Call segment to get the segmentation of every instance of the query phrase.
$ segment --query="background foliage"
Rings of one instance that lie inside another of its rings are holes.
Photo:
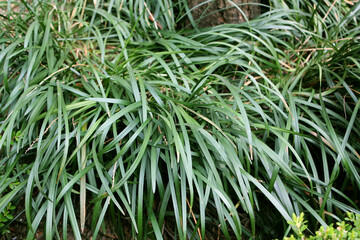
[[[46,239],[68,238],[68,225],[77,239],[81,239],[81,230],[90,227],[94,238],[109,225],[119,238],[184,239],[202,239],[206,237],[269,239],[286,235],[291,230],[287,223],[293,214],[307,213],[310,231],[335,220],[340,221],[348,210],[359,214],[360,158],[359,82],[360,78],[359,16],[360,4],[355,1],[274,1],[262,5],[263,14],[252,21],[240,24],[222,25],[209,29],[184,30],[182,23],[190,10],[185,1],[82,0],[78,1],[0,1],[0,135],[0,212],[5,212],[8,206],[18,206],[20,213],[10,221],[14,225],[23,210],[27,226],[27,239],[33,239],[37,231],[42,230]]]
[[[350,240],[359,238],[360,234],[360,214],[347,213],[346,221],[338,222],[336,223],[337,227],[332,224],[325,229],[324,226],[321,226],[318,231],[316,231],[315,235],[305,236],[304,233],[307,229],[306,220],[304,220],[304,215],[302,212],[298,218],[294,213],[293,216],[293,220],[288,222],[288,223],[296,228],[295,232],[297,236],[297,239],[293,234],[289,238],[285,236],[284,240],[307,239],[318,240],[329,239],[339,239]]]

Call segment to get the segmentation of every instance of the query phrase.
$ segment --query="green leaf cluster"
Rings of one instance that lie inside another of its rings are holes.
[[[0,232],[1,234],[5,234],[10,233],[9,228],[9,226],[11,222],[14,218],[12,214],[13,214],[16,207],[15,207],[10,201],[3,209],[0,213]],[[18,185],[19,185],[19,181],[18,180],[14,180],[10,178],[6,178],[4,182],[4,184],[8,186],[7,187],[0,196],[1,200],[3,196],[4,193],[4,195],[12,190]],[[0,167],[0,174],[4,174],[4,169]]]
[[[3,234],[10,233],[9,229],[5,226],[9,221],[13,220],[13,216],[11,215],[11,211],[15,210],[15,206],[12,206],[11,203],[8,203],[8,204],[3,211],[3,212],[0,213],[0,233]]]
[[[294,231],[298,237],[294,237],[292,234],[290,237],[285,237],[284,240],[300,240],[304,239],[317,240],[355,240],[360,239],[360,214],[356,214],[348,212],[345,220],[347,221],[338,222],[334,228],[333,223],[327,227],[321,226],[318,231],[316,231],[315,235],[309,235],[305,233],[307,229],[306,221],[304,221],[304,215],[302,212],[298,218],[295,214],[293,217],[293,221],[288,222],[290,225],[295,227]]]

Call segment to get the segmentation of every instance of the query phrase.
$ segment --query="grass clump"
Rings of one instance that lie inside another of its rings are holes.
[[[1,2],[0,41],[0,165],[4,172],[1,176],[0,213],[10,204],[23,207],[27,226],[26,239],[32,239],[41,230],[47,239],[67,239],[69,227],[77,240],[88,228],[94,238],[109,230],[119,238],[184,239],[191,238],[202,239],[206,237],[268,239],[282,236],[291,229],[286,224],[294,213],[305,212],[314,227],[322,226],[348,211],[359,213],[360,118],[359,113],[359,5],[346,2],[320,2],[314,7],[313,1],[271,1],[262,15],[252,21],[240,24],[223,25],[208,29],[174,30],[186,7],[184,1],[98,1],[61,1]],[[9,177],[21,182],[6,193]]]

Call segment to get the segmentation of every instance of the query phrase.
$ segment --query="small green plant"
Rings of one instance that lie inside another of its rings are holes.
[[[21,135],[21,131],[16,131],[18,132],[12,131],[10,144],[11,146],[15,145],[15,142],[19,142]],[[3,136],[1,134],[0,136],[0,140],[1,140]]]
[[[7,223],[14,219],[12,214],[11,214],[13,210],[15,210],[16,207],[14,206],[12,206],[11,201],[0,214],[0,233],[3,234],[10,233],[9,229],[8,228]]]
[[[338,222],[336,227],[333,226],[333,223],[326,228],[322,226],[316,231],[315,236],[306,236],[304,232],[306,232],[307,228],[306,222],[308,222],[304,220],[304,213],[301,213],[299,217],[293,214],[293,221],[288,221],[289,224],[295,227],[294,230],[297,236],[291,235],[290,237],[285,237],[284,240],[303,240],[307,239],[312,240],[360,240],[360,214],[355,214],[349,211],[345,220],[340,223]]]
[[[5,234],[10,233],[8,226],[9,224],[13,219],[14,218],[12,214],[16,208],[10,201],[0,213],[0,233],[1,235]],[[3,194],[0,194],[0,199],[1,199],[3,195],[4,195],[15,188],[20,182],[16,179],[15,181],[10,182]],[[12,135],[11,146],[15,145],[15,141],[18,142],[21,134],[20,130],[15,133],[13,130]],[[5,171],[5,165],[4,165],[0,167],[0,173],[2,176]],[[7,177],[4,182],[4,184],[7,184],[12,179],[9,177]],[[2,136],[3,135],[0,135],[0,140]],[[0,176],[0,180],[2,179]]]
[[[12,215],[16,207],[11,204],[11,202],[10,201],[0,214],[0,234],[5,234],[10,233],[9,229],[8,228],[8,224],[12,219],[13,221],[13,215]],[[4,193],[6,194],[8,192],[14,189],[20,182],[17,180],[14,181],[9,183],[8,187],[7,188]],[[12,179],[10,178],[6,178],[5,183],[5,184]],[[2,196],[0,194],[0,200]]]
[[[306,231],[307,227],[306,223],[308,222],[304,219],[304,213],[302,212],[299,217],[295,214],[293,213],[292,217],[292,221],[287,221],[289,225],[294,226],[294,228],[293,228],[296,234],[299,238],[299,239],[303,239],[304,235],[304,233],[302,232]],[[287,239],[296,239],[292,237],[294,236],[292,234],[290,238],[284,238]]]

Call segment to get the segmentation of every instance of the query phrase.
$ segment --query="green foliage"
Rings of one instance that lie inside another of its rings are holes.
[[[10,203],[12,202],[10,202],[3,206],[5,206],[1,212],[0,210],[0,232],[1,234],[5,234],[10,233],[9,229],[8,229],[10,221],[14,219],[12,214],[15,210],[15,206]],[[0,199],[7,193],[14,189],[20,183],[18,179],[13,180],[12,178],[8,177],[4,177],[5,169],[5,165],[1,165],[3,166],[0,166],[0,179],[2,183],[8,187],[4,189],[4,190],[0,195]],[[17,142],[19,141],[21,133],[19,130],[17,133],[13,132],[12,135],[11,145],[14,145],[16,141]],[[1,140],[1,136],[0,134],[0,138]]]
[[[21,134],[21,133],[22,132],[18,131],[15,133],[13,130],[11,137],[12,135],[10,143],[11,147],[12,146],[16,143],[14,142],[18,142],[20,138]],[[2,136],[1,134],[0,137],[0,141],[2,137]]]
[[[0,210],[0,232],[1,234],[5,234],[10,233],[9,228],[8,230],[9,224],[13,219],[13,215],[11,214],[15,211],[15,206],[10,202],[5,205],[5,206],[1,212]],[[7,193],[14,189],[20,183],[17,179],[15,180],[14,180],[10,178],[5,178],[4,185],[7,185],[7,187],[0,196],[0,199]],[[0,174],[3,175],[4,173],[4,169],[0,167]],[[3,181],[3,177],[0,177],[1,181]]]
[[[303,212],[299,215],[301,216],[296,216],[294,212],[292,216],[292,221],[287,221],[287,222],[289,225],[294,227],[294,231],[296,234],[300,239],[304,237],[304,231],[307,230],[307,224],[306,226],[307,221],[304,220],[304,214]]]
[[[4,209],[0,214],[0,233],[3,234],[10,233],[9,229],[5,226],[9,221],[13,220],[13,216],[11,214],[12,211],[15,210],[15,206],[12,206],[11,203],[8,203],[6,207]]]
[[[337,220],[345,212],[359,212],[360,178],[359,174],[360,124],[359,114],[360,46],[359,5],[342,1],[270,1],[263,15],[247,23],[217,26],[209,29],[175,30],[177,25],[187,14],[186,1],[101,0],[55,1],[0,1],[0,169],[0,213],[22,200],[18,210],[25,212],[27,231],[26,239],[33,239],[38,231],[43,231],[45,239],[67,239],[69,226],[75,238],[80,239],[85,226],[91,229],[93,240],[110,225],[119,239],[159,239],[163,238],[198,239],[216,235],[222,239],[269,239],[282,237],[293,214],[306,213],[309,227],[315,222],[327,228],[324,214],[328,213]],[[294,228],[304,221],[298,218]],[[304,233],[300,225],[296,231]],[[10,183],[20,181],[11,188]]]
[[[316,240],[355,240],[360,239],[360,214],[356,214],[348,212],[347,215],[346,221],[338,222],[336,228],[331,224],[326,228],[322,225],[318,231],[317,230],[314,236],[305,234],[304,233],[307,229],[307,225],[305,225],[306,221],[304,221],[304,215],[302,212],[299,217],[293,214],[293,221],[288,222],[290,225],[295,227],[294,231],[298,237],[294,237],[292,234],[290,237],[285,237],[284,240],[301,240],[305,239]]]

